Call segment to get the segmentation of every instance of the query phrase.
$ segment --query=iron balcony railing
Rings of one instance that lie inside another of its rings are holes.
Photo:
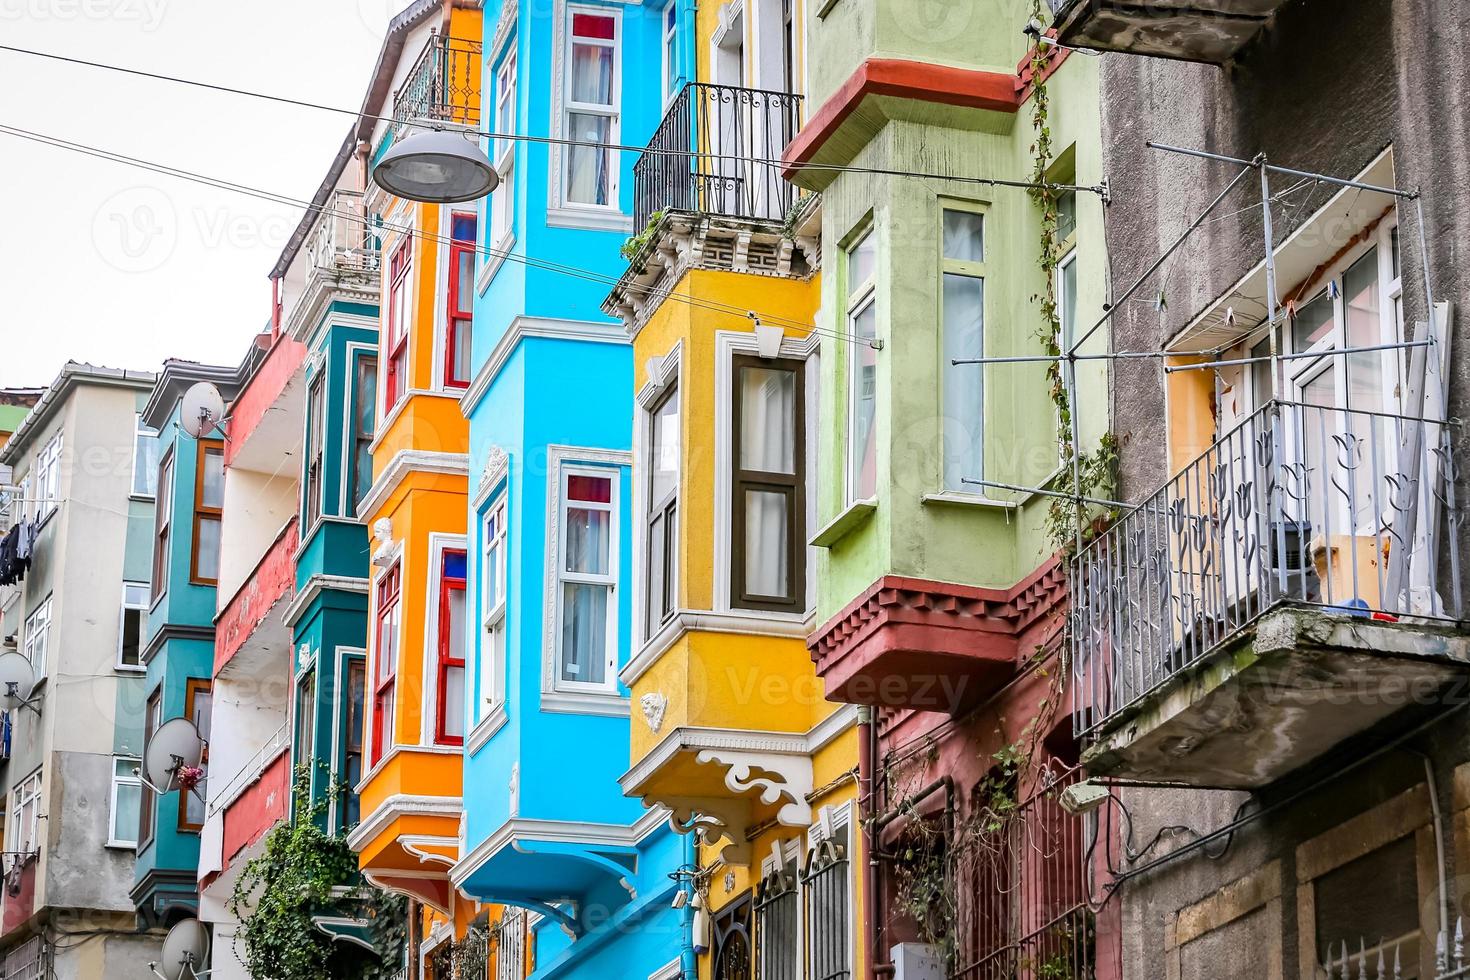
[[[1295,603],[1357,617],[1459,619],[1463,597],[1457,548],[1441,546],[1458,540],[1463,514],[1456,500],[1458,472],[1450,441],[1456,425],[1377,412],[1273,400],[1238,424],[1152,496],[1133,508],[1073,559],[1072,637],[1075,692],[1074,729],[1085,736],[1113,719],[1280,604]]]
[[[336,190],[329,199],[311,232],[305,246],[311,274],[325,274],[338,277],[358,276],[371,283],[376,283],[380,262],[381,246],[379,230],[367,211],[363,193],[349,190]]]
[[[430,37],[423,51],[394,97],[394,139],[402,138],[412,122],[476,128],[479,122],[478,78],[481,67],[482,45],[479,41],[436,35]]]
[[[634,228],[641,231],[654,214],[671,210],[732,217],[782,221],[797,201],[797,189],[782,178],[778,160],[801,126],[802,97],[796,94],[703,83],[688,83],[676,98],[634,168]]]

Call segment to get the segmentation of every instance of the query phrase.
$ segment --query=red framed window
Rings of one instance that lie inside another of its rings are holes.
[[[451,242],[449,255],[444,382],[447,387],[466,388],[471,380],[471,359],[472,315],[477,229],[477,220],[474,214],[456,212],[451,215]]]
[[[463,745],[465,726],[466,552],[462,550],[445,550],[443,554],[440,569],[437,651],[436,716],[435,742],[439,744]]]
[[[371,757],[373,765],[381,760],[393,741],[396,673],[401,612],[400,594],[401,566],[396,564],[380,578],[377,589],[376,650],[374,682]]]
[[[406,390],[408,378],[408,325],[411,319],[409,292],[412,260],[412,239],[402,243],[390,258],[388,288],[386,344],[387,358],[384,397],[385,410],[395,406]]]

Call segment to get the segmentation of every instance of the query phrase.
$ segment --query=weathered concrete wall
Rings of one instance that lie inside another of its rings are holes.
[[[1464,206],[1470,187],[1470,83],[1463,46],[1446,42],[1470,28],[1468,0],[1299,0],[1284,7],[1275,23],[1228,69],[1119,55],[1103,58],[1106,170],[1116,195],[1107,216],[1114,294],[1129,286],[1234,176],[1234,168],[1150,150],[1147,139],[1249,158],[1262,151],[1281,165],[1351,177],[1392,144],[1399,186],[1423,189],[1435,297],[1455,304],[1455,356],[1451,373],[1451,415],[1463,415],[1470,358],[1463,355],[1465,305],[1470,302],[1470,279],[1460,270],[1470,229]],[[1130,789],[1120,793],[1132,816],[1131,845],[1141,849],[1163,831],[1162,841],[1143,860],[1129,861],[1121,844],[1129,836],[1115,807],[1104,810],[1105,831],[1115,834],[1114,869],[1127,872],[1230,822],[1244,802],[1247,813],[1278,802],[1284,805],[1226,840],[1128,881],[1121,887],[1122,975],[1130,980],[1201,977],[1253,979],[1303,976],[1302,959],[1315,953],[1317,850],[1408,840],[1413,848],[1424,928],[1437,929],[1440,897],[1422,751],[1434,758],[1447,850],[1451,925],[1470,865],[1460,767],[1467,757],[1463,710],[1381,758],[1349,773],[1340,771],[1414,722],[1402,715],[1254,799],[1242,793]],[[1116,350],[1154,350],[1260,261],[1263,253],[1259,179],[1255,176],[1113,320]],[[1119,361],[1113,365],[1113,415],[1120,440],[1124,499],[1140,499],[1168,476],[1164,374],[1153,361]],[[1400,208],[1407,329],[1426,316],[1416,222],[1412,208]],[[1312,209],[1276,209],[1277,241],[1291,233]],[[1166,282],[1168,307],[1159,313],[1152,302]],[[1416,709],[1430,717],[1455,694]],[[1318,206],[1330,195],[1323,188],[1312,198]],[[1433,931],[1425,933],[1432,961]]]

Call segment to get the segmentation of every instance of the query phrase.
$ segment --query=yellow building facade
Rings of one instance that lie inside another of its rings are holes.
[[[635,588],[634,654],[622,675],[634,705],[629,769],[620,780],[626,794],[670,811],[676,828],[697,836],[697,867],[682,871],[697,909],[694,941],[701,979],[731,974],[754,962],[768,975],[861,976],[862,837],[857,795],[858,733],[856,708],[826,701],[805,640],[814,626],[814,563],[808,555],[816,513],[806,487],[814,476],[818,362],[835,340],[816,333],[820,289],[820,201],[797,195],[765,161],[778,156],[802,123],[802,5],[776,1],[698,7],[697,81],[671,97],[669,112],[634,175],[649,214],[635,214],[635,227],[646,228],[627,272],[603,308],[623,319],[633,340],[637,404],[634,430]],[[694,148],[711,156],[656,168],[651,162]]]

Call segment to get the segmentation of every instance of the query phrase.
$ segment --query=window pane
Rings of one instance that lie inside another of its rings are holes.
[[[866,499],[876,494],[876,370],[877,352],[868,344],[852,343],[853,369],[850,374],[849,482],[854,499]],[[872,339],[876,337],[876,304],[870,304],[853,319],[853,331],[857,339]]]
[[[795,474],[795,430],[797,377],[795,371],[766,368],[742,367],[740,373],[740,468],[744,470],[788,474]]]
[[[946,258],[972,262],[980,262],[984,261],[983,250],[983,215],[975,212],[954,210],[944,210],[944,254]]]
[[[455,659],[463,659],[465,652],[465,633],[466,589],[460,588],[450,588],[447,603],[449,612],[447,652],[449,657]]]
[[[203,469],[200,504],[204,507],[218,509],[223,507],[223,451],[219,449],[206,449],[202,463]]]
[[[135,451],[133,477],[133,493],[151,496],[156,492],[159,452],[159,443],[154,430],[144,428],[139,430],[135,438]]]
[[[135,782],[119,782],[117,788],[116,804],[112,819],[112,840],[119,842],[136,842],[140,819],[142,794],[142,786]],[[128,762],[128,773],[136,763]]]
[[[1298,352],[1305,351],[1318,341],[1328,336],[1333,327],[1333,303],[1331,297],[1324,293],[1304,306],[1298,308],[1292,327],[1294,350]]]
[[[614,38],[615,30],[615,19],[609,16],[583,13],[575,13],[573,17],[573,37],[610,40]]]
[[[848,293],[851,294],[873,277],[876,258],[876,239],[871,231],[865,233],[858,243],[851,248],[848,259]]]
[[[614,57],[615,51],[609,46],[576,44],[572,51],[571,68],[570,101],[594,105],[611,105]]]
[[[454,240],[466,242],[474,242],[476,238],[476,217],[471,214],[456,213],[451,218],[451,236]]]
[[[1059,315],[1063,350],[1069,349],[1077,335],[1077,260],[1074,252],[1061,268],[1059,306]]]
[[[1077,215],[1077,193],[1073,191],[1067,191],[1060,194],[1057,200],[1057,238],[1059,242],[1065,242],[1076,231]]]
[[[148,602],[148,588],[147,584],[125,583],[124,588],[124,601],[126,605],[146,606]]]
[[[567,511],[566,544],[566,570],[571,572],[600,575],[609,574],[609,554],[611,515],[609,511],[569,507]]]
[[[610,172],[608,151],[600,146],[574,145],[568,147],[568,170],[566,180],[566,194],[569,201],[584,204],[604,205],[609,204]],[[569,116],[568,138],[583,143],[605,144],[610,142],[611,119],[606,116],[572,112]]]
[[[456,312],[468,315],[472,312],[472,302],[474,294],[474,251],[470,249],[461,249],[457,251],[458,261],[458,278],[456,292]],[[468,349],[464,353],[465,364],[468,364]]]
[[[651,454],[651,501],[656,504],[664,500],[677,486],[680,449],[679,442],[679,391],[669,394],[655,412],[652,422]]]
[[[761,490],[746,491],[745,505],[745,591],[752,596],[786,597],[789,593],[789,497],[785,493]]]
[[[119,662],[124,666],[137,666],[142,662],[140,657],[142,636],[143,612],[136,608],[127,608],[123,611],[122,634],[122,643]]]
[[[562,653],[561,676],[564,681],[592,684],[603,684],[606,678],[605,659],[607,636],[608,590],[607,586],[565,583],[563,595]]]
[[[1372,248],[1349,269],[1343,277],[1343,287],[1346,321],[1346,345],[1353,348],[1379,345],[1385,342],[1381,317],[1377,248]],[[1386,384],[1383,351],[1348,355],[1348,404],[1351,408],[1368,411],[1381,411],[1385,408]]]
[[[983,279],[946,273],[943,278],[944,408],[943,428],[945,484],[948,489],[958,491],[973,490],[975,485],[963,483],[964,478],[980,479],[983,471],[983,423],[984,417],[983,366],[976,364],[951,364],[952,359],[973,358],[983,355]]]
[[[198,521],[197,570],[199,577],[207,579],[217,579],[218,575],[220,544],[220,519],[204,517]]]
[[[569,475],[568,480],[568,499],[576,501],[606,503],[611,502],[611,492],[612,482],[610,478],[584,475]]]
[[[445,687],[444,696],[444,736],[454,738],[462,738],[465,730],[465,701],[464,666],[451,666],[445,669],[444,678]]]

